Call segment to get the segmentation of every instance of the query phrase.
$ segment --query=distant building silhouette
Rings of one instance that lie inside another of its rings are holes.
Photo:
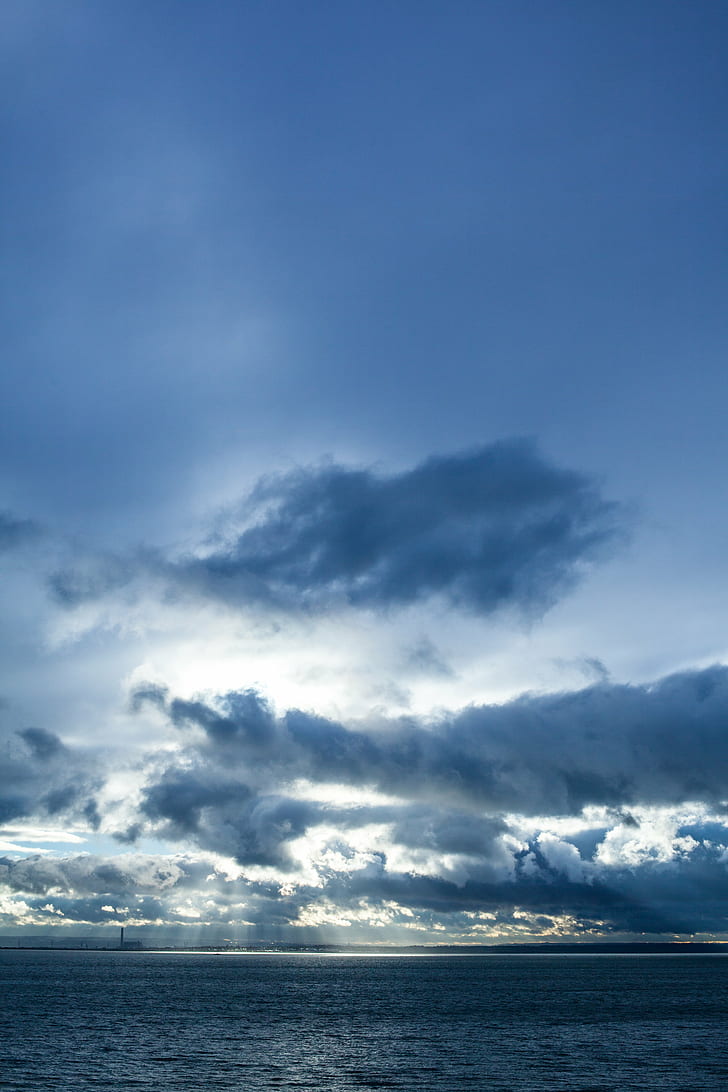
[[[143,949],[143,944],[141,941],[137,940],[128,941],[124,939],[124,928],[123,925],[120,929],[120,935],[119,950],[126,951],[138,951]]]

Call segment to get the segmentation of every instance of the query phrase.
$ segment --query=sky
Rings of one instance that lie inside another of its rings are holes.
[[[107,935],[121,926],[146,943],[502,943],[537,940],[728,939],[728,617],[726,465],[728,7],[713,0],[487,0],[366,2],[5,0],[0,15],[2,269],[0,407],[0,649],[0,935]]]

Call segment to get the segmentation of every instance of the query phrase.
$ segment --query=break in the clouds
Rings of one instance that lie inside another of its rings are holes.
[[[229,603],[321,612],[343,605],[387,610],[438,597],[452,606],[484,616],[506,606],[530,613],[543,611],[575,583],[587,564],[606,552],[624,529],[624,511],[603,497],[597,483],[587,476],[545,461],[531,442],[517,440],[493,444],[468,453],[433,457],[409,471],[387,475],[368,469],[349,469],[332,463],[263,479],[217,529],[212,539],[192,557],[178,559],[94,560],[87,566],[54,574],[53,589],[60,602],[70,606],[129,584],[144,571],[177,588]]]

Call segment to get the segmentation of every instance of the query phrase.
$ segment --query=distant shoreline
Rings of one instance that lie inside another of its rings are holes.
[[[323,945],[202,945],[192,946],[170,945],[155,945],[127,948],[111,945],[74,945],[0,944],[0,951],[60,951],[117,952],[124,955],[136,955],[146,953],[282,955],[288,954],[389,956],[396,955],[479,955],[534,954],[538,955],[601,954],[728,954],[728,942],[544,942],[525,944],[466,945]]]

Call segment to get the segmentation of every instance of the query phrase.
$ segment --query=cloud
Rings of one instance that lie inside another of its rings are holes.
[[[183,872],[178,865],[144,856],[135,857],[125,856],[104,859],[91,855],[64,858],[34,857],[17,860],[0,858],[1,875],[6,886],[14,891],[45,896],[75,894],[107,896],[116,900],[128,898],[131,893],[157,893],[179,882]]]
[[[0,511],[0,551],[7,551],[36,538],[41,534],[40,526],[34,521],[26,519],[19,519],[6,511]]]
[[[237,510],[196,555],[172,559],[141,552],[134,561],[103,557],[53,575],[52,587],[59,602],[69,607],[129,585],[136,576],[161,580],[170,588],[236,605],[260,605],[319,613],[345,605],[382,610],[439,597],[451,606],[482,616],[508,606],[531,613],[545,610],[579,579],[585,564],[602,555],[618,539],[624,515],[616,505],[604,500],[595,482],[587,476],[546,463],[529,441],[511,440],[457,455],[433,457],[411,470],[385,477],[368,469],[351,470],[332,463],[261,480]]]
[[[214,854],[127,854],[111,858],[88,854],[72,857],[0,858],[0,892],[29,910],[28,923],[47,923],[51,914],[67,923],[170,925],[202,922],[209,930],[224,922],[226,936],[235,924],[287,928],[287,940],[296,940],[296,930],[312,924],[360,926],[371,941],[380,926],[414,929],[434,939],[518,939],[525,934],[550,937],[583,933],[602,936],[617,933],[683,934],[725,932],[725,902],[728,892],[725,848],[705,839],[696,840],[694,848],[671,862],[653,860],[640,868],[609,867],[582,861],[571,844],[545,834],[522,846],[502,840],[503,825],[495,823],[469,838],[470,861],[470,875],[456,876],[442,872],[397,868],[383,847],[355,861],[342,859],[338,867],[332,850],[316,880],[292,877],[294,883],[257,879],[243,868],[236,871]],[[508,872],[492,867],[499,837],[513,868]],[[417,814],[410,814],[413,841],[422,841],[416,833]],[[452,817],[443,817],[443,830],[452,826]]]
[[[208,864],[190,873],[155,864],[156,855],[126,854],[101,864],[93,857],[68,858],[65,865],[48,856],[4,863],[0,883],[42,922],[44,914],[100,923],[119,919],[173,924],[189,920],[260,922],[294,929],[336,919],[376,930],[387,920],[395,927],[477,938],[568,932],[677,933],[724,931],[728,849],[726,798],[728,667],[672,675],[651,685],[629,686],[605,682],[574,693],[523,696],[506,704],[473,707],[431,719],[411,717],[346,724],[296,709],[278,713],[253,689],[193,700],[178,699],[161,684],[142,684],[133,692],[131,706],[140,715],[165,720],[174,738],[137,756],[127,800],[120,812],[114,791],[91,791],[103,781],[102,756],[93,768],[50,732],[26,728],[8,751],[3,797],[15,803],[5,815],[71,814],[111,835],[119,817],[126,825],[119,838],[163,839],[178,846],[182,855]],[[225,879],[216,863],[222,861],[235,880]]]
[[[210,917],[221,916],[223,909],[230,913],[230,905],[248,888],[245,882],[237,883],[218,870],[214,861],[209,858],[183,855],[127,854],[111,857],[86,854],[60,858],[34,856],[17,860],[0,856],[0,885],[13,897],[20,898],[29,911],[34,924],[44,921],[44,912],[63,918],[67,922],[84,922],[99,925],[131,920],[150,922],[184,922],[195,916],[189,899],[205,899]],[[220,902],[220,915],[214,911],[216,900]],[[52,909],[45,909],[50,899]]]
[[[546,932],[565,914],[571,931],[661,933],[724,929],[728,827],[722,819],[728,746],[723,728],[728,712],[728,668],[718,667],[671,676],[650,685],[632,686],[602,683],[574,693],[524,696],[503,705],[473,707],[435,719],[403,718],[347,725],[295,709],[276,716],[267,702],[250,689],[212,699],[180,702],[159,686],[141,686],[134,695],[138,709],[150,701],[179,732],[180,751],[168,755],[163,773],[150,777],[142,794],[140,812],[145,831],[235,859],[245,875],[290,887],[287,906],[274,898],[275,912],[291,921],[313,921],[325,903],[327,920],[370,906],[373,922],[382,906],[397,904],[423,920],[468,923],[457,915],[491,913],[503,917],[495,928],[518,935],[518,914],[524,913],[535,930],[542,915]],[[559,817],[570,818],[574,834],[559,833]],[[693,890],[698,903],[679,894]]]
[[[94,791],[99,787],[100,778],[94,764],[83,755],[67,748],[56,734],[43,728],[29,727],[0,739],[0,822],[31,816],[56,816],[62,813],[87,821],[92,820],[95,813]]]
[[[236,775],[262,790],[296,778],[367,788],[432,804],[483,809],[493,814],[575,815],[591,804],[624,809],[637,804],[677,804],[692,799],[718,804],[726,798],[724,771],[728,762],[728,740],[724,728],[728,707],[728,668],[720,666],[670,676],[653,684],[636,686],[602,683],[580,691],[551,695],[526,695],[501,705],[475,706],[431,720],[408,717],[350,726],[295,709],[275,718],[265,700],[251,690],[223,695],[213,702],[172,700],[155,688],[135,692],[160,706],[176,728],[196,730],[186,745],[203,771],[218,770],[227,782]],[[180,789],[180,799],[191,798],[190,811],[198,808],[196,796]],[[197,776],[186,761],[185,778]]]
[[[431,458],[412,470],[384,478],[369,470],[350,470],[334,465],[302,470],[260,482],[241,511],[247,526],[204,557],[184,563],[184,572],[211,593],[226,598],[258,598],[284,605],[319,609],[334,600],[372,608],[406,605],[437,594],[459,608],[485,614],[508,604],[529,610],[546,608],[576,577],[578,567],[615,538],[618,510],[602,499],[594,484],[584,476],[548,465],[526,441],[509,441],[464,454]]]
[[[18,732],[18,734],[29,747],[33,756],[43,762],[64,753],[65,749],[59,737],[44,728],[29,727]]]

